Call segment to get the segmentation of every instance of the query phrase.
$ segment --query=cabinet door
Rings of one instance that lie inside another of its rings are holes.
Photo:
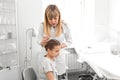
[[[18,47],[17,42],[17,26],[16,21],[17,23],[16,19],[17,21],[16,16],[16,1],[14,0],[0,0],[0,70],[1,70],[8,67],[13,67],[17,65],[18,63],[18,50],[17,45]]]
[[[0,80],[19,80],[18,74],[19,76],[17,67],[13,67],[15,68],[11,68],[11,70],[5,69],[4,70],[0,72]]]

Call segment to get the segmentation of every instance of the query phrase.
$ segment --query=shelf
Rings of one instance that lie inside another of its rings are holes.
[[[4,26],[2,27],[7,26],[15,26],[16,28],[16,24],[0,24],[0,27]]]
[[[10,66],[10,68],[8,67],[3,68],[3,66],[1,70],[0,68],[0,72],[9,71],[11,69],[17,68],[17,66]],[[0,67],[1,67],[1,66],[0,65]]]
[[[4,1],[0,1],[0,12],[15,12],[15,1],[13,0],[2,0]]]
[[[6,54],[17,53],[17,48],[16,44],[18,43],[15,42],[12,42],[8,43],[1,43],[0,46],[0,55]]]
[[[1,2],[3,3],[14,4],[15,4],[15,0],[2,0]]]
[[[18,60],[17,57],[18,53],[17,55],[17,51],[15,52],[13,52],[4,54],[0,54],[0,66],[13,66],[17,65]]]
[[[7,71],[9,70],[9,68],[0,66],[2,69],[0,69],[0,72]]]
[[[6,51],[0,52],[0,56],[4,55],[15,54],[17,53],[17,50],[8,50],[10,51]]]
[[[0,44],[2,40],[2,42],[11,42],[16,41],[16,38],[12,38],[10,39],[4,38],[6,39],[0,39]]]
[[[5,13],[16,13],[16,10],[12,9],[7,9],[1,8],[0,10],[0,14]]]

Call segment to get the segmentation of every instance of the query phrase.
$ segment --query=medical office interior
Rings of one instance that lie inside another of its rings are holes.
[[[56,4],[59,8],[61,12],[62,19],[68,23],[71,30],[71,34],[73,39],[73,44],[66,49],[66,64],[68,68],[67,67],[66,74],[66,80],[120,80],[120,21],[120,10],[119,12],[120,4],[120,0],[0,0],[0,80],[25,80],[27,79],[23,79],[23,72],[27,67],[32,66],[34,69],[36,76],[37,74],[37,68],[36,70],[37,64],[37,57],[41,50],[40,47],[37,42],[37,31],[40,24],[43,20],[44,16],[44,11],[47,5],[50,4]]]

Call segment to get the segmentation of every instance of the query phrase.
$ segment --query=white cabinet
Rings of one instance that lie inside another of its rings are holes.
[[[16,21],[17,23],[16,19],[17,21],[16,16],[16,1],[14,0],[0,0],[0,80],[17,80],[17,79],[13,79],[9,77],[9,79],[5,78],[7,79],[2,78],[1,74],[2,75],[4,76],[2,77],[7,77],[7,74],[11,74],[9,76],[13,77],[14,78],[15,78],[15,76],[17,77],[16,73],[18,72],[16,67],[18,67],[18,46],[17,48],[18,44],[17,46],[18,41],[17,30],[17,26]],[[7,69],[11,68],[10,69],[10,70]]]
[[[16,18],[16,13],[15,0],[0,0],[0,66],[3,67],[9,66],[12,67],[17,65],[18,60],[17,55],[18,55],[17,46],[17,33]]]
[[[19,74],[18,73],[18,68],[17,67],[13,67],[9,70],[10,69],[5,69],[1,71],[0,72],[0,80],[19,80],[19,76],[18,78]]]

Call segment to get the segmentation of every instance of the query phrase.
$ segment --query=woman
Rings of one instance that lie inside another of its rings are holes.
[[[45,46],[46,42],[50,39],[58,39],[56,40],[60,41],[62,50],[61,51],[61,52],[58,57],[57,57],[55,61],[56,61],[56,66],[58,74],[59,75],[63,75],[66,71],[65,55],[65,47],[68,47],[72,42],[70,31],[70,30],[67,25],[66,23],[61,20],[61,14],[57,6],[55,5],[48,5],[45,11],[44,21],[39,28],[38,35],[38,39],[39,37],[38,43],[43,47]]]
[[[57,71],[55,67],[55,63],[54,60],[58,55],[60,51],[61,48],[60,43],[58,40],[52,39],[48,41],[45,46],[45,50],[47,51],[46,55],[43,57],[41,61],[39,61],[39,74],[40,78],[39,76],[40,80],[58,80],[57,75]]]

